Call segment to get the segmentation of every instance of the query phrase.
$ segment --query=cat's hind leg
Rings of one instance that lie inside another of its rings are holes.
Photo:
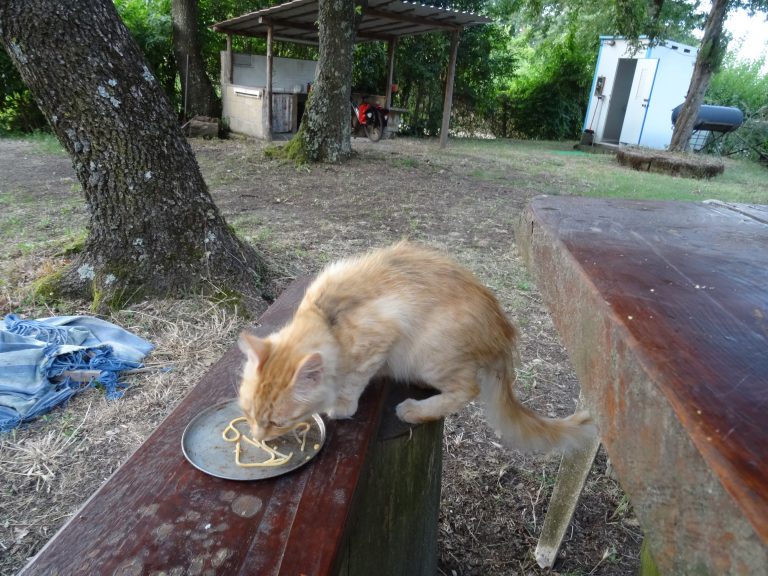
[[[441,393],[422,400],[407,399],[396,406],[396,414],[402,421],[413,424],[418,424],[440,419],[452,413],[458,412],[478,396],[480,388],[474,378],[461,381],[457,381],[454,386],[446,386],[444,381],[440,387]]]

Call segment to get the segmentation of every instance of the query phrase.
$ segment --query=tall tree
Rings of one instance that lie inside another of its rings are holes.
[[[350,97],[356,23],[354,0],[319,0],[319,59],[317,76],[301,128],[291,145],[303,158],[313,161],[340,162],[352,154],[351,144]]]
[[[213,117],[218,117],[221,113],[221,103],[206,72],[198,30],[198,5],[197,0],[171,0],[171,13],[173,25],[173,40],[174,52],[181,81],[182,99],[182,107],[186,117],[199,115]]]
[[[737,0],[713,0],[711,9],[707,18],[701,43],[688,92],[675,124],[669,149],[673,151],[684,151],[688,149],[692,133],[712,75],[717,71],[721,64],[727,48],[728,38],[723,28],[728,12],[738,8],[746,8],[753,13],[758,10],[764,11],[768,9],[768,0],[751,0],[744,2]]]
[[[59,285],[63,290],[92,297],[100,309],[105,305],[118,306],[133,297],[156,294],[165,295],[201,291],[213,285],[241,288],[241,292],[251,291],[253,305],[259,304],[258,288],[266,280],[267,269],[259,255],[231,232],[210,196],[191,149],[180,130],[166,96],[143,59],[135,41],[120,20],[111,0],[83,0],[63,3],[52,0],[6,0],[0,4],[0,39],[58,138],[71,156],[90,214],[88,234],[83,250],[61,275]]]

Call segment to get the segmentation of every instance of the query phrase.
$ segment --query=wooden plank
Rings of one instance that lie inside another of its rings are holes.
[[[768,250],[768,225],[746,213],[693,203],[643,202],[556,197],[536,198],[520,220],[516,236],[521,252],[528,261],[579,376],[586,404],[596,418],[604,445],[632,501],[661,573],[766,574],[768,557],[768,431],[764,425],[768,393]]]
[[[272,481],[236,482],[209,477],[189,465],[180,451],[180,438],[187,423],[202,410],[219,401],[234,396],[242,361],[241,353],[234,347],[221,358],[157,429],[20,573],[26,575],[191,573],[250,574],[328,574],[335,564],[358,480],[363,471],[371,440],[375,437],[384,399],[383,386],[373,386],[363,395],[358,413],[349,420],[327,422],[328,442],[313,464]],[[305,280],[292,285],[262,317],[256,331],[264,336],[283,325],[291,316],[309,281]]]
[[[295,115],[294,104],[297,100],[296,94],[281,94],[280,93],[272,95],[272,133],[282,133],[291,132],[293,121]]]

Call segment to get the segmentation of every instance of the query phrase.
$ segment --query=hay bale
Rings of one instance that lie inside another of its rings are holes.
[[[622,148],[616,152],[616,157],[619,164],[635,170],[668,174],[674,176],[693,178],[711,178],[724,172],[724,164],[720,159],[699,155],[635,148]]]

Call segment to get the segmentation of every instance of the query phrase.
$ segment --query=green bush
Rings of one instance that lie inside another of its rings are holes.
[[[578,137],[586,108],[588,91],[591,81],[594,56],[577,45],[573,35],[569,33],[559,42],[541,47],[533,65],[514,79],[510,88],[498,95],[492,121],[493,134],[502,137],[517,137],[537,139],[573,139]]]
[[[745,114],[745,123],[734,132],[716,140],[709,148],[726,155],[736,155],[768,161],[768,73],[762,72],[766,57],[752,61],[738,61],[731,55],[726,60],[720,70],[712,77],[705,99],[706,104],[737,107]]]
[[[24,85],[20,76],[9,57],[4,50],[0,49],[0,132],[8,132],[13,133],[22,132],[27,133],[46,128],[48,124],[36,104],[31,94]]]
[[[4,94],[2,102],[0,105],[0,132],[13,133],[30,133],[39,130],[45,129],[47,125],[45,118],[34,101],[33,97],[26,88],[20,91]]]
[[[172,25],[170,11],[170,0],[114,0],[115,6],[120,17],[138,45],[158,81],[173,104],[178,107],[179,97],[176,90],[176,77],[177,71],[172,42]]]

